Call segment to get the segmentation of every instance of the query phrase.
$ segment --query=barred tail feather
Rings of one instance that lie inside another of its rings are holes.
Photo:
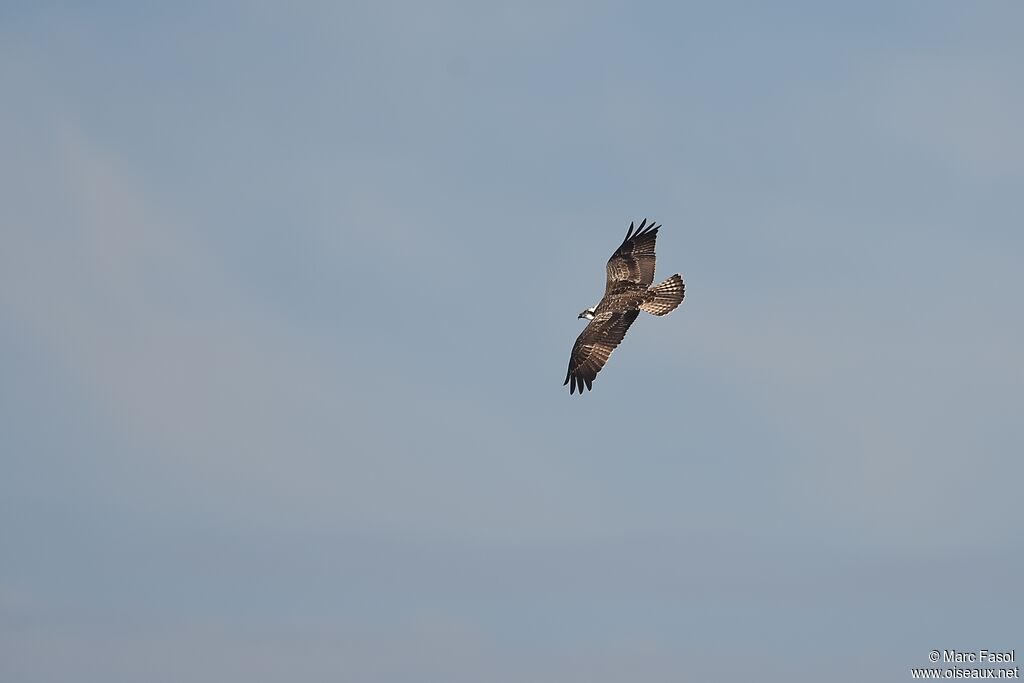
[[[685,293],[685,286],[682,278],[679,274],[675,274],[663,282],[647,290],[654,297],[640,306],[641,310],[657,316],[662,316],[672,311],[682,303]]]

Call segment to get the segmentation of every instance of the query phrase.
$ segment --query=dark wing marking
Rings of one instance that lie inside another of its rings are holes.
[[[652,284],[655,270],[655,243],[659,226],[653,222],[648,224],[645,218],[637,228],[631,223],[625,239],[609,260],[606,269],[607,273],[606,294],[613,291],[617,283],[628,282],[648,286]]]
[[[609,358],[612,352],[619,345],[630,326],[640,313],[637,309],[621,312],[606,311],[594,318],[578,337],[572,350],[566,378],[564,384],[570,384],[570,395],[577,390],[582,394],[584,388],[591,389],[592,383]]]

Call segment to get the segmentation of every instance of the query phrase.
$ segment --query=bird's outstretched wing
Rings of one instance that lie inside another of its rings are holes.
[[[606,311],[599,314],[590,322],[577,339],[572,350],[564,385],[570,384],[570,394],[578,390],[582,396],[583,389],[592,389],[592,383],[609,358],[613,350],[619,345],[630,326],[640,313],[637,309],[621,312]]]
[[[606,294],[613,291],[619,283],[627,282],[648,286],[652,284],[655,270],[655,243],[660,226],[651,221],[649,225],[645,218],[637,228],[631,221],[626,237],[607,263],[607,273]]]

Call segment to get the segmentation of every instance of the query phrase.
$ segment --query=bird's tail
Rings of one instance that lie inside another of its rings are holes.
[[[662,316],[672,311],[682,303],[685,293],[685,286],[681,275],[675,274],[656,286],[650,287],[648,293],[654,296],[640,306],[642,310],[657,316]]]

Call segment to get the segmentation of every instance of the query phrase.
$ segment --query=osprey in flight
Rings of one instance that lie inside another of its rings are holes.
[[[592,388],[592,383],[641,310],[659,316],[669,313],[680,305],[684,297],[684,281],[678,273],[652,288],[655,268],[655,243],[659,226],[644,219],[636,229],[631,221],[625,239],[607,262],[607,279],[604,297],[597,305],[581,312],[578,317],[590,321],[573,346],[564,384],[570,385],[570,394]]]

